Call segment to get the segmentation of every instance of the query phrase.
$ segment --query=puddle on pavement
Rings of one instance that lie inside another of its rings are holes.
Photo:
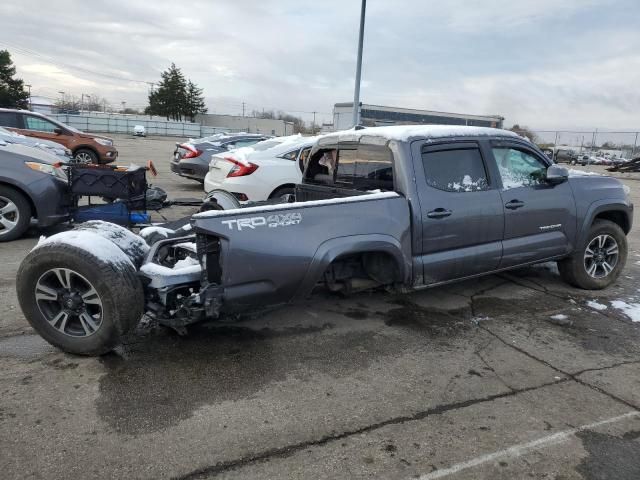
[[[7,356],[25,359],[33,359],[38,358],[46,354],[58,351],[38,335],[16,335],[11,337],[0,338],[0,356]]]
[[[398,308],[394,308],[382,314],[385,319],[386,326],[405,328],[431,336],[443,336],[450,337],[472,328],[473,324],[468,317],[470,313],[468,309],[442,310],[422,307],[412,302],[406,298],[399,298],[391,302],[400,306]]]
[[[191,416],[193,411],[202,406],[250,397],[273,383],[293,378],[304,380],[311,379],[316,372],[335,377],[344,376],[365,368],[382,357],[401,355],[414,346],[405,339],[379,336],[376,332],[364,331],[341,333],[331,332],[331,326],[274,329],[252,329],[241,326],[202,326],[190,329],[189,335],[182,337],[162,331],[135,338],[116,352],[101,358],[106,371],[100,381],[100,395],[97,400],[97,411],[100,417],[118,432],[133,434],[162,430]]]
[[[589,453],[575,469],[586,480],[614,479],[619,480],[638,480],[640,476],[640,431],[627,432],[620,437],[591,431],[583,431],[576,434],[583,444],[584,449]]]

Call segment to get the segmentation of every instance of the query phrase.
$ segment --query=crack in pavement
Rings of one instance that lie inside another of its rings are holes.
[[[175,480],[191,480],[216,476],[225,472],[268,460],[272,458],[286,458],[307,448],[323,445],[353,436],[371,432],[390,425],[396,425],[408,422],[422,420],[430,416],[443,414],[452,411],[458,410],[479,404],[505,398],[551,386],[567,382],[567,377],[559,380],[538,385],[487,396],[480,398],[436,406],[424,411],[418,412],[412,415],[396,417],[353,430],[327,435],[315,440],[308,440],[299,443],[271,449],[235,460],[218,462],[214,465],[203,467],[183,475],[171,477]]]
[[[521,348],[509,343],[497,334],[486,327],[479,325],[480,328],[496,338],[505,345],[508,346],[531,359],[540,363],[566,376],[570,379],[580,384],[605,395],[614,400],[636,410],[640,410],[640,406],[636,405],[617,396],[601,388],[586,382],[578,378],[576,373],[573,374],[565,371],[545,360],[541,359]],[[610,366],[601,368],[589,369],[589,371],[597,371],[603,369],[611,368]],[[626,362],[629,363],[640,363],[640,362]]]

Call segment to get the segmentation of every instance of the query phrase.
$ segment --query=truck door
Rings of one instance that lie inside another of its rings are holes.
[[[416,142],[412,145],[422,224],[421,254],[423,266],[424,284],[431,284],[479,274],[497,269],[501,259],[504,224],[504,213],[498,185],[490,175],[478,143],[473,141],[462,141],[453,143],[435,145],[425,142]]]
[[[553,185],[545,180],[546,170],[550,163],[545,157],[534,150],[521,144],[501,141],[493,141],[491,147],[497,170],[496,176],[500,177],[501,185],[500,192],[505,215],[505,227],[501,268],[508,267],[551,258],[569,253],[573,248],[576,236],[576,208],[572,190],[568,182]]]

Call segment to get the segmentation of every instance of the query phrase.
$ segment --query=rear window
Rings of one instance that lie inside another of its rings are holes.
[[[20,128],[18,124],[18,118],[16,112],[0,112],[0,126],[5,127],[16,128]]]
[[[362,145],[355,149],[331,149],[317,152],[311,161],[305,178],[312,183],[317,183],[359,190],[393,190],[393,159],[391,151],[386,147]]]
[[[437,151],[422,151],[422,157],[427,183],[431,187],[441,190],[452,192],[470,192],[486,190],[489,188],[486,171],[482,157],[478,148],[462,148]]]

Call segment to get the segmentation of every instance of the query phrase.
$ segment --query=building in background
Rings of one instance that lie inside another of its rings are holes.
[[[504,117],[497,115],[476,115],[441,112],[366,104],[360,103],[360,123],[365,126],[411,125],[416,124],[433,124],[477,126],[497,128],[503,128]],[[352,128],[353,102],[335,103],[333,111],[333,118],[334,130],[342,130]]]
[[[284,120],[268,119],[228,115],[210,114],[201,114],[196,116],[196,122],[198,122],[203,126],[223,128],[233,132],[243,131],[249,133],[257,133],[280,136],[293,134],[293,125],[288,125]]]
[[[48,115],[56,113],[56,106],[54,101],[45,97],[37,96],[30,96],[29,102],[30,110],[36,112]]]

